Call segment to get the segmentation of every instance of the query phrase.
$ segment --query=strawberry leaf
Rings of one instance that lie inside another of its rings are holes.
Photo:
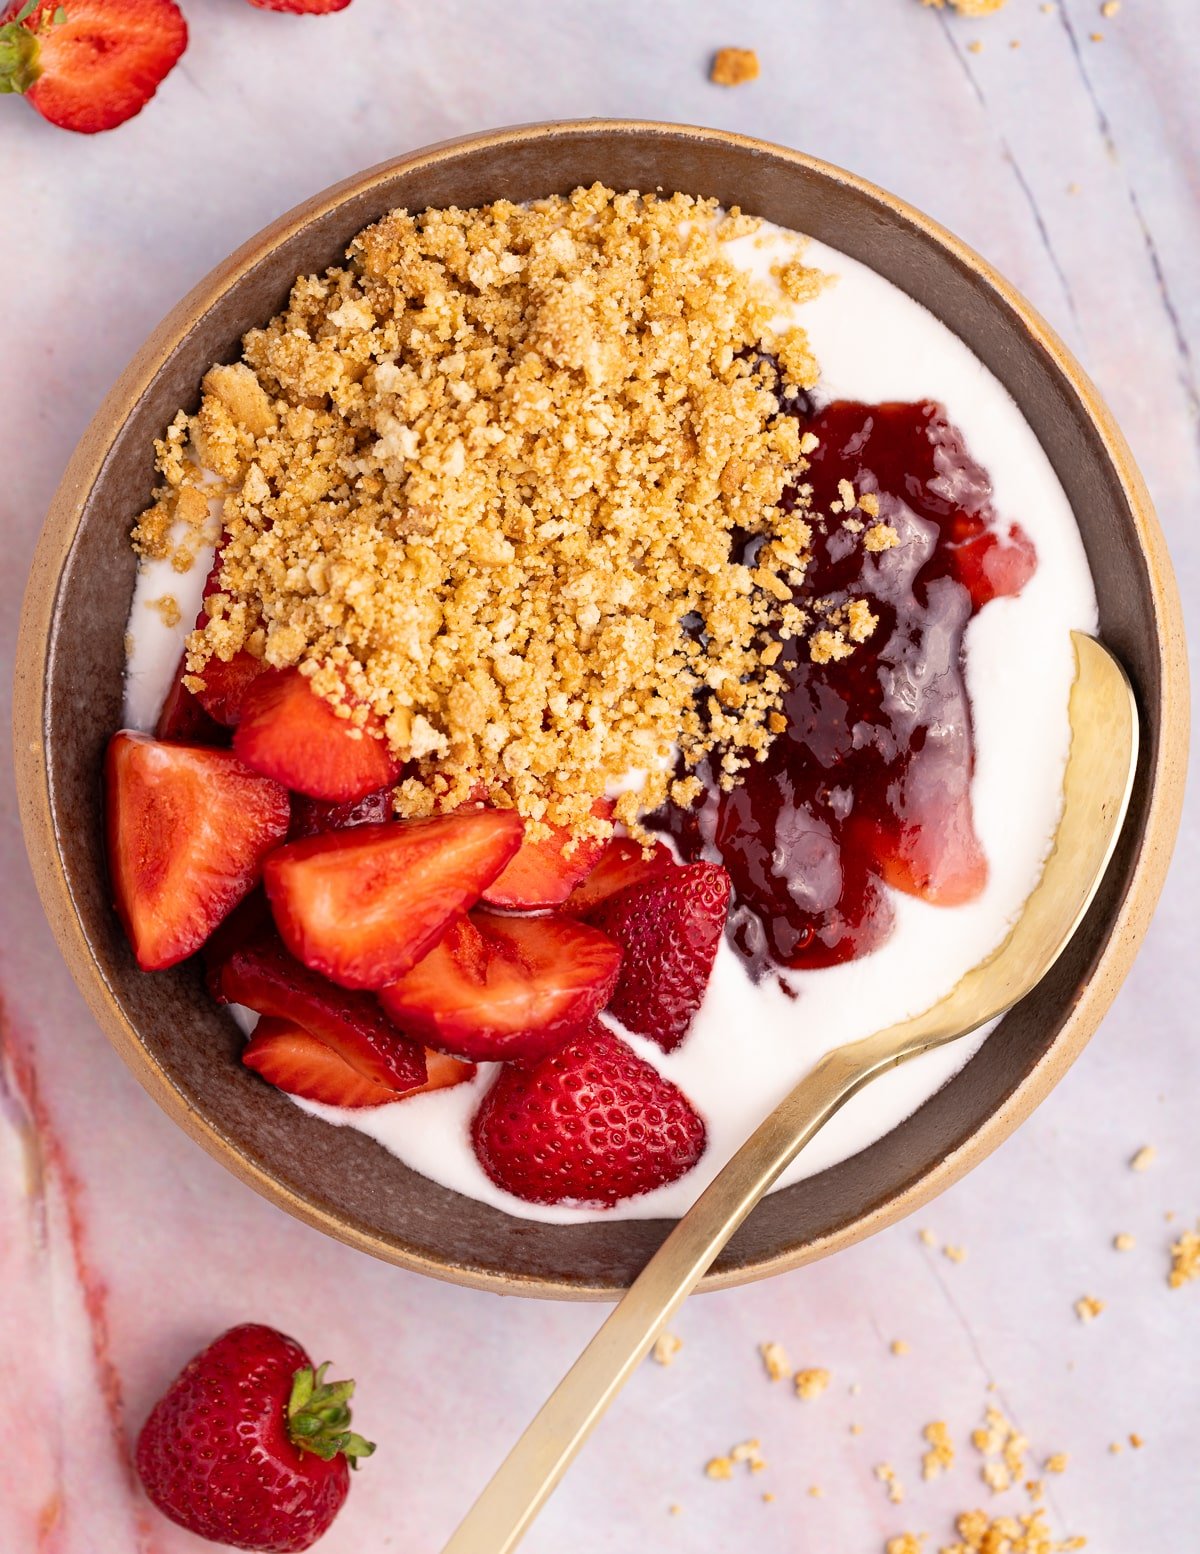
[[[25,94],[40,76],[41,70],[38,62],[39,46],[36,34],[20,23],[36,5],[37,0],[29,0],[14,20],[0,26],[0,94]]]
[[[37,6],[39,0],[26,0],[26,2],[18,12],[13,20],[17,23],[21,23],[28,18]]]
[[[308,1451],[328,1462],[341,1453],[347,1458],[352,1468],[357,1468],[357,1458],[371,1455],[376,1447],[348,1428],[351,1416],[348,1404],[356,1383],[352,1381],[327,1383],[324,1378],[330,1362],[325,1362],[314,1372],[311,1367],[303,1367],[295,1372],[287,1409],[287,1424],[290,1440],[301,1451]]]

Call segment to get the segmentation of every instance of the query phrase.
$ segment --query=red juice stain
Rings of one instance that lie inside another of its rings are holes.
[[[710,762],[696,768],[706,787],[693,809],[661,811],[657,822],[673,833],[685,858],[718,857],[734,883],[729,935],[756,977],[772,967],[817,968],[857,958],[882,945],[892,930],[893,914],[886,886],[944,906],[970,901],[984,889],[988,869],[973,824],[969,789],[974,763],[971,711],[964,676],[963,639],[968,622],[990,599],[1019,593],[1037,566],[1033,544],[1018,526],[1001,524],[991,504],[991,482],[940,405],[932,402],[871,404],[837,401],[818,411],[802,403],[787,406],[819,440],[803,480],[811,485],[815,536],[804,594],[836,605],[865,598],[879,624],[850,657],[821,664],[809,662],[806,646],[785,641],[778,666],[787,683],[781,708],[788,725],[730,793],[720,791]],[[899,536],[896,546],[872,553],[831,509],[843,480],[878,499],[878,517],[856,510],[863,525],[888,524]],[[741,542],[752,561],[754,539]]]

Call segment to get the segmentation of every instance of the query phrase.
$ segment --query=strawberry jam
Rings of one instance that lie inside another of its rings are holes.
[[[974,760],[970,704],[964,677],[963,638],[972,616],[994,597],[1018,594],[1037,566],[1033,544],[1017,526],[1001,524],[992,506],[990,480],[937,403],[833,403],[818,411],[803,402],[787,406],[819,440],[804,478],[812,487],[815,534],[805,593],[835,606],[862,598],[879,621],[872,635],[848,657],[819,664],[809,661],[807,646],[785,641],[778,664],[787,684],[781,707],[788,726],[730,792],[720,791],[711,762],[696,769],[706,789],[693,808],[664,810],[658,821],[673,833],[685,858],[719,857],[734,882],[729,935],[756,977],[772,966],[816,968],[857,958],[880,946],[892,929],[888,887],[949,906],[977,897],[986,882],[987,865],[974,830],[969,790]],[[837,509],[843,480],[878,498],[878,519],[859,509],[853,518],[891,526],[899,542],[887,549],[869,550]],[[751,562],[755,540],[742,547]]]

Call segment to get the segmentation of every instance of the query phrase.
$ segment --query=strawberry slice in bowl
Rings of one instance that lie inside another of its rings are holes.
[[[312,799],[300,794],[294,794],[292,800],[292,820],[290,840],[300,840],[332,831],[348,829],[361,825],[381,823],[393,819],[392,788],[388,785],[349,803],[338,804]]]
[[[203,746],[159,741],[140,733],[121,731],[108,744],[105,769],[108,858],[116,908],[139,965],[146,971],[166,969],[191,956],[258,882],[266,856],[286,837],[290,819],[289,796],[280,785],[249,770],[229,751]]]
[[[563,910],[575,916],[585,916],[611,896],[628,887],[653,878],[676,866],[672,853],[664,843],[656,842],[647,848],[631,837],[615,837],[608,842],[591,871],[575,888],[565,902]]]
[[[513,910],[537,910],[559,907],[592,871],[608,845],[607,837],[577,837],[571,827],[551,826],[548,834],[535,840],[524,840],[518,852],[500,875],[482,894],[487,904]],[[592,808],[593,817],[610,821],[614,805],[601,798]]]
[[[402,1091],[379,1083],[360,1073],[334,1049],[291,1020],[274,1017],[261,1017],[242,1055],[242,1063],[278,1088],[292,1095],[344,1109],[360,1109],[389,1104],[470,1081],[476,1072],[475,1065],[433,1051],[426,1054],[427,1076],[425,1082]]]
[[[371,995],[335,987],[290,955],[269,921],[255,929],[252,925],[256,904],[251,902],[213,943],[206,954],[210,990],[219,1003],[239,1003],[262,1015],[288,1021],[322,1042],[361,1076],[392,1091],[410,1091],[424,1084],[428,1077],[423,1046],[397,1027]]]
[[[317,694],[297,668],[262,672],[244,692],[234,740],[234,750],[246,764],[309,797],[334,803],[350,803],[396,781],[403,765],[391,755],[376,717],[360,728]]]
[[[519,849],[524,824],[514,811],[479,810],[423,820],[390,822],[331,832],[286,845],[272,855],[265,876],[267,896],[286,945],[305,964],[343,987],[378,989],[396,981],[434,947],[453,918],[470,908]]]
[[[621,968],[621,950],[598,930],[560,915],[517,917],[477,911],[452,923],[437,946],[398,981],[380,990],[379,1001],[398,1023],[431,1046],[474,1061],[538,1059],[590,1025],[611,996]]]
[[[678,1180],[695,1166],[706,1148],[706,1125],[680,1089],[656,1071],[612,1031],[598,1023],[540,1061],[529,1066],[505,1066],[479,1106],[472,1123],[472,1143],[482,1169],[497,1186],[529,1203],[610,1206]]]
[[[725,926],[730,900],[730,878],[724,867],[707,861],[680,867],[676,866],[608,897],[588,915],[588,921],[619,944],[625,952],[621,975],[610,1005],[611,1013],[630,1031],[645,1036],[669,1053],[684,1040],[704,997]]]

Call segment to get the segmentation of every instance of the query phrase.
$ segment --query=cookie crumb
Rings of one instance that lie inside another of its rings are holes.
[[[1083,1295],[1075,1302],[1073,1308],[1081,1322],[1088,1323],[1094,1321],[1105,1309],[1105,1302],[1093,1296]]]
[[[923,1436],[931,1448],[922,1456],[922,1475],[925,1480],[932,1480],[951,1467],[955,1457],[955,1451],[945,1421],[937,1420],[925,1425]]]
[[[935,1232],[929,1228],[924,1228],[918,1232],[918,1238],[922,1244],[928,1247],[936,1246],[938,1239]]]
[[[1132,1250],[1136,1244],[1135,1238],[1131,1233],[1123,1232],[1115,1235],[1113,1239],[1113,1248],[1119,1252],[1124,1252]]]
[[[890,1352],[895,1356],[902,1356],[910,1353],[910,1346],[904,1339],[894,1339],[890,1345]]]
[[[670,1332],[664,1332],[658,1338],[653,1346],[652,1355],[655,1362],[664,1367],[670,1365],[683,1346],[682,1340]]]
[[[906,1532],[890,1539],[885,1546],[885,1554],[922,1554],[922,1547],[927,1534],[923,1533],[917,1534]]]
[[[760,74],[760,62],[754,49],[726,47],[717,51],[712,60],[709,76],[710,82],[727,87],[734,87],[757,79]]]
[[[730,1480],[733,1476],[733,1462],[729,1456],[711,1458],[705,1466],[705,1473],[708,1478],[715,1480]]]
[[[942,1249],[945,1257],[952,1262],[956,1264],[960,1264],[966,1260],[967,1254],[965,1247],[958,1245],[953,1245],[947,1244]]]
[[[1168,1277],[1168,1284],[1171,1289],[1176,1289],[1200,1278],[1200,1231],[1184,1231],[1178,1240],[1170,1248],[1172,1261]]]
[[[1141,1449],[1145,1443],[1143,1439],[1137,1432],[1131,1432],[1128,1438],[1130,1446],[1136,1449]]]
[[[169,629],[178,624],[182,614],[180,607],[175,597],[170,594],[164,594],[157,598],[146,601],[146,606],[158,614],[163,625]]]
[[[786,1379],[791,1369],[787,1355],[782,1345],[776,1342],[770,1341],[759,1345],[759,1351],[769,1379],[774,1382]]]
[[[799,1370],[794,1374],[794,1387],[797,1396],[805,1401],[814,1400],[822,1395],[830,1385],[831,1373],[825,1368],[808,1368]]]
[[[961,16],[972,18],[978,18],[994,14],[1003,8],[1008,0],[921,0],[924,6],[937,9],[944,9],[947,3]]]
[[[1110,19],[1116,16],[1121,8],[1121,0],[1104,0],[1100,7],[1100,13],[1105,19]]]
[[[1069,1455],[1064,1452],[1058,1452],[1046,1458],[1044,1465],[1044,1471],[1055,1474],[1061,1474],[1066,1471],[1069,1461]]]
[[[903,1503],[905,1493],[904,1488],[891,1464],[885,1462],[875,1466],[873,1471],[876,1478],[885,1485],[889,1501],[895,1504]]]

